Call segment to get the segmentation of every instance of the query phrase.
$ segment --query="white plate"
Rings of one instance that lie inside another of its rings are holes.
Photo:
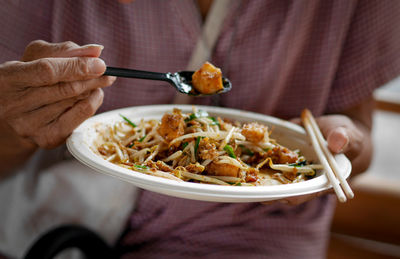
[[[95,148],[93,143],[99,135],[95,128],[100,124],[112,124],[122,120],[119,114],[124,115],[134,122],[138,122],[142,119],[160,119],[164,113],[170,111],[174,108],[178,108],[185,112],[192,112],[192,105],[153,105],[151,106],[139,106],[115,110],[97,115],[87,120],[78,127],[67,140],[67,147],[74,157],[84,164],[99,172],[124,180],[144,189],[177,197],[198,200],[224,202],[252,202],[273,200],[288,197],[312,193],[332,188],[325,175],[318,174],[315,178],[304,182],[282,185],[245,187],[241,186],[224,186],[175,181],[149,175],[123,168],[105,160],[94,152]],[[300,149],[303,155],[309,160],[317,161],[315,154],[303,128],[292,123],[272,117],[260,114],[225,108],[205,106],[197,106],[197,108],[207,111],[211,116],[218,116],[244,122],[260,122],[273,128],[272,136],[281,144],[292,149]],[[351,163],[342,153],[335,156],[343,175],[347,178],[351,171]]]

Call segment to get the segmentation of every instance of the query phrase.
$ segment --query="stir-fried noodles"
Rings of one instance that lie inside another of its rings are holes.
[[[193,108],[193,113],[183,114],[178,108],[164,115],[161,120],[142,120],[136,124],[121,114],[124,120],[107,127],[101,134],[101,139],[97,146],[97,152],[105,159],[122,167],[148,174],[175,180],[224,185],[240,185],[245,186],[294,183],[306,180],[315,176],[315,170],[321,169],[320,165],[312,164],[297,150],[291,150],[281,145],[275,140],[270,137],[271,129],[264,125],[257,123],[248,123],[244,124],[210,116],[207,112]]]

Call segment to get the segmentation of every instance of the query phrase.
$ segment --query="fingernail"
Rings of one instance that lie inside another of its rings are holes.
[[[346,149],[349,142],[349,139],[347,135],[344,137],[346,138],[342,138],[340,142],[339,140],[339,144],[338,144],[340,147],[338,151],[338,153],[341,153]]]
[[[117,78],[116,76],[108,76],[111,83],[114,83]]]
[[[337,153],[339,153],[343,152],[346,148],[349,142],[349,138],[346,129],[342,127],[340,127],[336,129],[328,136],[328,142],[331,149],[333,151]]]
[[[342,135],[340,139],[339,137],[338,144],[339,148],[340,147],[338,151],[338,153],[342,153],[345,149],[347,146],[349,142],[349,138],[346,130],[347,129],[341,128],[340,129]]]
[[[98,58],[94,58],[89,60],[89,72],[92,74],[103,74],[105,72],[106,66],[103,60]]]
[[[86,44],[88,45],[84,45],[80,48],[82,48],[97,47],[101,49],[102,51],[104,48],[104,46],[103,45],[95,44]]]

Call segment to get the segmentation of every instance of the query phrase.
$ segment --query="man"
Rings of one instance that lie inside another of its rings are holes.
[[[174,90],[150,81],[118,79],[112,87],[104,89],[104,101],[102,88],[112,84],[116,78],[103,76],[105,65],[125,67],[154,71],[179,71],[185,68],[207,14],[207,1],[137,1],[126,4],[111,1],[35,3],[21,1],[17,3],[3,3],[0,17],[3,25],[1,62],[5,62],[0,66],[1,130],[0,160],[3,175],[15,177],[17,169],[24,176],[27,165],[35,165],[35,175],[42,175],[45,157],[56,152],[74,128],[94,113],[121,107],[148,104],[171,103],[175,95]],[[359,2],[355,1],[235,1],[230,8],[212,55],[212,60],[233,83],[233,89],[218,100],[218,105],[254,111],[287,119],[297,117],[303,108],[308,107],[319,117],[318,122],[333,152],[346,154],[352,161],[353,175],[367,169],[372,151],[370,137],[372,102],[371,91],[399,73],[399,6],[398,2],[382,1]],[[315,195],[287,200],[295,206],[276,203],[271,205],[210,203],[179,199],[142,191],[137,197],[127,230],[121,242],[127,259],[131,256],[147,257],[240,256],[279,258],[320,258],[324,255],[331,217],[334,207],[334,197],[323,195],[315,199]],[[47,41],[33,41],[26,48],[21,61],[6,62],[18,59],[18,52],[38,37]],[[65,156],[47,161],[54,168],[57,163],[65,162]],[[210,98],[192,100],[196,104],[212,104]],[[54,189],[64,188],[62,183],[54,181]],[[98,45],[82,45],[94,42],[102,44],[105,49]],[[69,222],[70,218],[58,222]]]

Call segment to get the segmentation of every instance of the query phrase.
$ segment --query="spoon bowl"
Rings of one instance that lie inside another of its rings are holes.
[[[223,77],[222,79],[223,85],[223,89],[217,92],[210,94],[203,94],[199,92],[193,87],[192,82],[192,76],[195,71],[183,71],[172,73],[164,73],[145,71],[129,69],[112,67],[107,67],[104,75],[107,75],[121,77],[134,78],[165,81],[171,84],[175,89],[181,93],[186,94],[193,96],[204,96],[224,93],[230,91],[232,87],[231,82],[227,78]]]

